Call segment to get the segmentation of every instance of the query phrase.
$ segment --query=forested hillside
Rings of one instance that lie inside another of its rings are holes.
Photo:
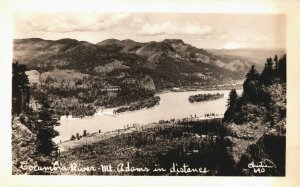
[[[29,83],[27,75],[25,74],[26,70],[26,66],[17,63],[13,63],[13,74],[12,81],[13,85],[12,94],[12,160],[13,164],[12,169],[12,174],[56,174],[55,171],[44,170],[42,171],[37,168],[28,169],[29,166],[37,166],[43,167],[52,166],[52,162],[58,155],[58,146],[53,142],[52,138],[58,136],[58,132],[54,130],[55,126],[59,125],[58,118],[54,116],[54,110],[50,107],[45,98],[41,98],[38,102],[37,107],[33,109],[30,105],[30,100]]]
[[[26,64],[29,69],[39,70],[39,72],[48,71],[55,69],[69,69],[76,70],[82,73],[87,73],[93,75],[106,75],[107,79],[112,79],[111,73],[115,76],[121,76],[125,73],[134,76],[140,73],[148,75],[153,79],[157,88],[164,88],[169,86],[192,85],[203,84],[209,82],[222,82],[242,78],[244,74],[239,71],[233,71],[216,65],[215,61],[220,61],[221,59],[214,55],[185,43],[181,40],[173,40],[167,39],[160,42],[155,42],[141,43],[130,40],[124,40],[120,41],[115,39],[106,40],[97,44],[92,44],[87,42],[70,39],[63,39],[54,41],[35,38],[29,39],[18,39],[14,40],[14,60],[18,60],[19,63]],[[108,65],[112,66],[109,71],[98,71]],[[120,63],[116,65],[115,61]]]
[[[155,163],[165,168],[171,168],[174,162],[180,164],[187,162],[191,168],[204,166],[209,168],[207,175],[244,175],[285,176],[286,112],[286,56],[268,58],[264,69],[260,74],[253,65],[246,76],[242,95],[238,95],[235,89],[231,90],[228,101],[228,108],[224,115],[224,119],[200,120],[190,118],[166,121],[162,120],[157,124],[150,125],[132,132],[101,140],[90,145],[80,145],[75,148],[66,150],[60,154],[57,145],[51,140],[59,134],[54,130],[54,126],[59,125],[58,120],[52,108],[43,97],[35,100],[35,104],[30,103],[29,82],[26,73],[26,66],[17,63],[13,63],[13,100],[14,106],[12,124],[12,138],[13,174],[59,174],[54,171],[48,171],[44,168],[51,165],[59,158],[62,164],[68,165],[71,161],[85,165],[116,164],[128,161],[138,167],[149,167],[152,172],[148,173],[137,172],[125,173],[82,172],[78,173],[64,171],[63,174],[107,175],[161,175],[152,171]],[[34,165],[44,167],[43,171],[32,171],[21,169],[28,165]],[[262,163],[264,170],[255,170],[250,167]],[[163,175],[189,175],[185,173],[172,173],[167,171]],[[85,73],[73,78],[86,77]],[[84,83],[80,83],[79,88],[85,88]],[[194,173],[193,175],[206,175],[203,173]],[[152,89],[149,82],[147,89]],[[64,86],[71,86],[70,82]],[[57,80],[61,79],[56,75]]]
[[[97,108],[117,107],[126,105],[136,105],[137,101],[139,106],[154,106],[155,104],[148,105],[146,100],[150,100],[154,101],[154,94],[161,91],[173,89],[173,87],[200,89],[209,89],[214,88],[218,85],[233,83],[244,76],[244,72],[240,70],[226,68],[216,65],[221,59],[214,55],[185,43],[181,40],[177,39],[168,39],[158,42],[139,43],[132,40],[122,40],[110,39],[94,44],[83,41],[78,41],[73,39],[49,40],[45,40],[37,38],[32,38],[28,39],[18,39],[14,40],[14,63],[25,64],[28,70],[26,72],[30,83],[31,103],[34,107],[36,100],[47,97],[50,106],[53,107],[57,117],[62,115],[80,117],[95,115]],[[128,106],[132,109],[140,107]]]
[[[200,120],[192,117],[182,119],[162,120],[158,123],[153,123],[124,134],[117,134],[111,137],[100,139],[88,145],[73,144],[74,148],[65,142],[65,149],[62,153],[62,163],[68,163],[74,161],[83,165],[94,165],[98,167],[100,162],[115,168],[121,164],[127,167],[126,162],[130,164],[129,169],[121,172],[115,169],[110,171],[104,170],[80,172],[68,171],[63,174],[72,175],[76,174],[93,175],[208,175],[231,176],[285,176],[286,110],[286,55],[279,59],[276,55],[274,59],[268,58],[264,70],[260,74],[253,65],[247,74],[242,95],[238,95],[235,89],[231,90],[228,102],[228,108],[223,119]],[[209,171],[203,173],[199,172],[184,172],[183,163],[188,168],[207,168]],[[197,95],[193,97],[209,99],[217,95]],[[153,170],[157,166],[166,169],[158,173]],[[180,168],[177,172],[171,172],[173,167]],[[88,137],[83,141],[88,142]],[[147,168],[148,170],[141,170]]]
[[[274,58],[268,58],[262,73],[258,73],[253,65],[247,74],[246,79],[243,85],[243,94],[239,97],[234,89],[231,91],[228,103],[228,108],[224,115],[224,123],[226,131],[225,138],[228,161],[231,165],[232,172],[237,172],[246,175],[259,175],[259,173],[255,173],[246,165],[254,161],[257,163],[261,162],[272,167],[265,170],[261,175],[285,175],[285,156],[286,134],[286,55],[279,59],[276,54]]]

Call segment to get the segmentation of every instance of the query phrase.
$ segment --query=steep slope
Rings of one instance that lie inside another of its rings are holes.
[[[237,124],[233,122],[229,123],[226,127],[227,136],[225,138],[227,145],[227,153],[233,164],[235,170],[240,170],[245,175],[258,175],[261,173],[255,173],[253,169],[249,168],[247,165],[254,161],[257,165],[261,162],[272,167],[273,168],[267,168],[265,172],[260,175],[285,175],[285,145],[286,119],[282,117],[277,118],[274,125],[272,125],[268,118],[270,111],[264,107],[251,104],[246,104],[242,106],[242,112],[247,114],[248,120],[241,124]],[[285,106],[286,104],[282,96],[285,94],[281,84],[269,86],[269,93],[276,93],[272,95],[272,102],[275,102],[272,107],[272,111],[275,110],[273,114],[275,116],[280,116],[280,113],[286,110]],[[282,95],[279,98],[278,95]]]
[[[162,57],[175,56],[176,54],[176,53],[175,49],[171,47],[171,46],[164,42],[151,42],[138,49],[135,53],[140,56],[145,56],[149,62],[157,62],[161,56]]]
[[[273,69],[271,73],[266,76],[271,77],[272,82],[266,84],[264,77],[269,67],[266,65],[265,69],[261,75],[256,74],[254,70],[249,72],[246,80],[244,84],[244,94],[238,98],[236,102],[231,102],[224,116],[225,131],[226,131],[224,139],[226,148],[225,147],[226,156],[232,167],[232,171],[246,175],[260,175],[285,176],[285,170],[286,120],[286,84],[285,79],[282,79],[277,72],[284,70],[284,68]],[[253,166],[261,164],[267,166],[265,167]],[[285,66],[285,60],[283,60]]]
[[[193,85],[195,86],[203,84],[231,81],[235,79],[240,79],[244,76],[244,72],[229,70],[223,67],[216,66],[214,62],[216,57],[202,49],[197,48],[185,43],[181,40],[173,39],[169,39],[159,42],[154,42],[142,43],[131,40],[123,40],[109,39],[97,44],[92,44],[88,42],[69,39],[63,39],[55,41],[34,38],[30,39],[18,39],[14,41],[14,60],[18,60],[19,63],[26,64],[29,70],[48,71],[55,69],[72,69],[84,73],[102,76],[105,74],[108,80],[113,80],[108,76],[119,77],[125,74],[131,76],[135,76],[140,73],[150,75],[159,89],[167,85],[171,86],[186,86]],[[113,68],[113,71],[99,71],[99,68],[109,66],[116,61],[120,62],[124,68]]]
[[[38,38],[31,38],[27,39],[15,39],[14,42],[14,58],[21,60],[19,61],[24,61],[23,59],[29,58],[34,58],[39,56],[55,54],[59,52],[62,52],[67,50],[80,44],[81,42],[78,41],[73,39],[63,39],[55,41],[49,40],[45,40]]]
[[[21,162],[25,162],[29,165],[34,165],[35,160],[34,159],[36,151],[36,144],[35,146],[36,139],[36,135],[29,130],[25,125],[20,122],[19,118],[13,118],[12,127],[12,158],[13,166],[12,173],[15,174],[33,174],[33,172],[28,171],[21,169]]]
[[[164,42],[165,42],[172,46],[178,52],[182,55],[182,58],[198,61],[205,62],[203,63],[208,63],[212,62],[216,59],[213,55],[202,49],[197,48],[189,44],[184,43],[182,40],[178,39],[165,39]]]

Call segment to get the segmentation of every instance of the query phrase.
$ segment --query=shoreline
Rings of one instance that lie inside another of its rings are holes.
[[[160,94],[171,92],[184,92],[201,91],[209,91],[226,90],[230,90],[234,88],[235,89],[243,89],[242,84],[238,84],[234,85],[218,85],[211,87],[174,87],[171,89],[164,89],[158,90],[155,94],[155,95]]]
[[[70,120],[81,119],[90,118],[98,116],[107,115],[111,116],[115,116],[119,114],[124,114],[129,112],[133,112],[142,110],[155,108],[161,104],[161,101],[159,101],[158,105],[148,108],[142,108],[137,110],[121,112],[119,113],[112,112],[122,107],[129,107],[132,105],[124,105],[116,107],[108,108],[103,107],[99,107],[96,109],[96,113],[90,116],[84,116],[82,117],[69,115],[69,117],[65,116],[60,116],[60,120]],[[155,96],[157,96],[161,94],[173,92],[175,93],[180,92],[184,92],[203,91],[212,91],[225,90],[229,90],[233,88],[225,88],[221,87],[223,88],[214,88],[210,89],[204,88],[181,88],[178,90],[168,89],[158,90],[155,94]],[[242,89],[242,85],[238,85],[240,86],[236,86],[235,89]],[[99,112],[100,110],[107,111],[112,110],[112,111],[108,113],[104,112]]]
[[[167,120],[163,122],[156,122],[145,124],[136,124],[128,125],[124,126],[124,128],[117,129],[105,132],[95,132],[91,133],[84,137],[78,140],[67,140],[57,143],[58,147],[60,151],[61,152],[73,149],[77,147],[79,147],[83,145],[88,145],[99,142],[103,140],[107,139],[124,134],[126,134],[134,132],[140,132],[149,128],[151,128],[159,125],[161,126],[165,126],[172,125],[176,123],[181,120],[187,119],[191,121],[199,121],[211,119],[219,119],[223,118],[223,114],[215,114],[214,116],[210,115],[209,116],[203,115],[205,116],[194,117],[190,118],[190,117],[180,119],[176,119],[173,123],[169,120]]]

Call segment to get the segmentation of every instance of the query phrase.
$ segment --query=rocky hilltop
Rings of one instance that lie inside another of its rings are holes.
[[[268,60],[262,73],[259,75],[253,66],[248,74],[243,86],[244,90],[242,96],[238,97],[233,89],[230,95],[229,107],[224,116],[225,134],[224,138],[226,155],[231,166],[231,172],[241,173],[244,175],[285,175],[285,159],[286,137],[286,71],[286,57],[284,56],[278,62],[276,56],[274,69],[272,59]],[[251,163],[258,165],[262,164],[269,167],[258,167],[260,171],[252,167]]]

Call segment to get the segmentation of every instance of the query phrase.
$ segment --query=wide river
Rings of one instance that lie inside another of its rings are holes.
[[[56,142],[69,140],[72,135],[76,135],[76,133],[82,134],[85,129],[90,133],[101,131],[101,132],[105,132],[123,128],[127,125],[131,125],[136,123],[141,125],[159,121],[160,120],[179,119],[189,117],[191,116],[204,117],[205,114],[212,113],[223,115],[225,111],[228,97],[230,90],[215,90],[211,91],[198,91],[176,92],[169,92],[160,94],[156,94],[161,97],[160,105],[152,108],[139,110],[135,111],[116,114],[111,113],[115,109],[108,109],[100,110],[93,116],[82,118],[70,118],[62,117],[60,121],[60,126],[54,128],[61,134],[53,140]],[[188,100],[189,96],[197,94],[203,94],[205,93],[224,93],[224,97],[216,100],[196,103],[190,103]],[[236,92],[241,93],[241,89]]]

